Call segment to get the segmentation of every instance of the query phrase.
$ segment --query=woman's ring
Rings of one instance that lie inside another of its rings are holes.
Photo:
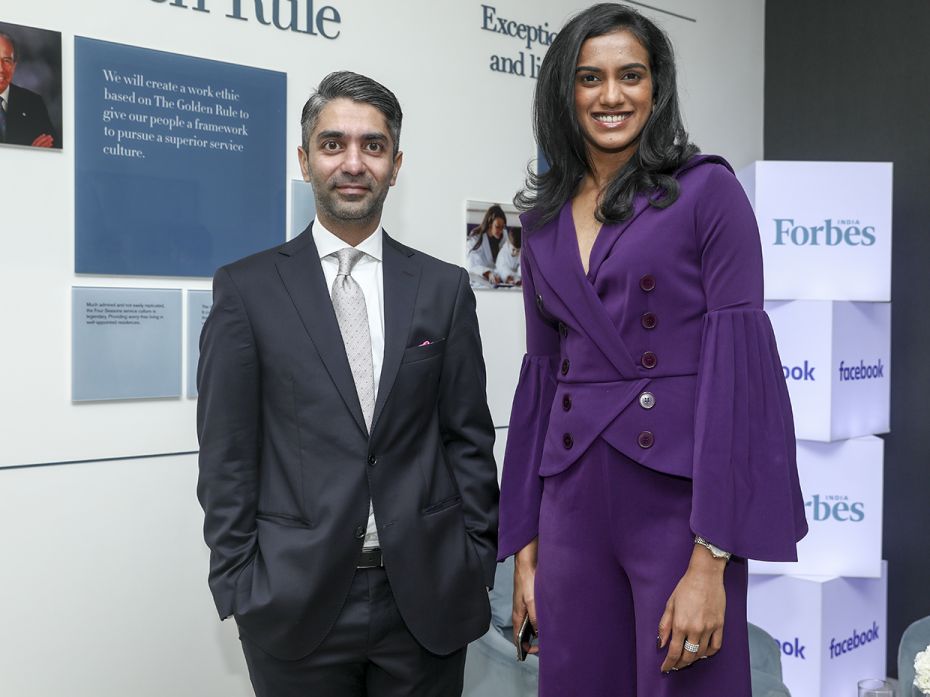
[[[685,650],[691,653],[697,653],[700,648],[699,644],[692,643],[685,639],[684,646]]]

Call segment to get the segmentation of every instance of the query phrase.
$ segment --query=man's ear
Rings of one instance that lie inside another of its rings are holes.
[[[298,147],[297,151],[300,167],[304,182],[310,182],[310,172],[308,155],[302,147]]]
[[[395,155],[394,159],[392,176],[390,182],[390,186],[394,186],[396,182],[401,166],[403,162],[403,153],[404,152],[400,151]]]

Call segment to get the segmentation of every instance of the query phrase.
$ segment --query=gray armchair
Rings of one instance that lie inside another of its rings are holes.
[[[926,649],[930,643],[930,615],[912,623],[904,632],[899,644],[897,663],[898,667],[898,697],[912,697],[920,694],[912,684],[915,676],[914,661],[917,653]]]
[[[525,662],[517,662],[516,650],[512,640],[512,624],[511,620],[513,583],[513,557],[497,565],[495,585],[490,594],[491,606],[491,627],[485,635],[471,644],[468,649],[465,671],[465,684],[463,697],[536,697],[538,690],[538,658],[534,655],[528,656]]]
[[[773,637],[757,626],[750,623],[748,627],[752,691],[753,697],[790,697],[790,692],[782,681],[781,656],[781,649]]]
[[[465,670],[465,683],[463,697],[536,697],[538,692],[538,660],[536,656],[528,656],[526,662],[518,663],[512,638],[511,610],[513,582],[513,559],[509,558],[497,566],[495,586],[490,595],[492,616],[491,627],[487,633],[469,646]],[[752,688],[753,697],[791,697],[782,681],[780,649],[774,639],[762,629],[750,624],[749,633]]]

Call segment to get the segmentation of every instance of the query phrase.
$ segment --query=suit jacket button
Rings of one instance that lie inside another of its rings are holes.
[[[654,395],[650,392],[647,391],[640,394],[639,399],[639,403],[642,408],[647,409],[651,409],[655,406],[656,402]]]
[[[648,431],[642,431],[638,436],[637,440],[639,447],[644,449],[648,449],[652,447],[654,443],[654,436],[652,432]]]
[[[537,306],[541,311],[543,307],[543,299],[540,293],[535,296],[535,299]]]
[[[570,395],[567,394],[563,396],[562,405],[563,410],[567,412],[571,410],[572,406],[572,400]]]
[[[653,291],[656,285],[656,281],[654,276],[650,274],[646,274],[641,277],[640,282],[640,287],[643,291],[648,292]]]
[[[567,337],[567,333],[568,333],[567,327],[563,322],[559,322],[558,328],[561,336],[563,338]]]
[[[367,462],[369,466],[375,466],[377,462],[377,458],[374,454],[370,454],[368,457]]]
[[[560,371],[563,376],[568,374],[570,366],[570,361],[566,357],[561,364]]]
[[[573,446],[573,438],[570,433],[563,434],[563,444],[566,449],[571,449]]]
[[[655,329],[657,322],[657,317],[655,313],[651,312],[645,312],[641,317],[641,322],[642,326],[646,329]]]
[[[651,369],[655,368],[657,364],[657,357],[655,353],[651,351],[647,351],[642,354],[641,359],[641,364],[644,368]]]
[[[354,530],[354,535],[356,539],[363,539],[366,534],[366,527],[359,525],[361,526],[356,527],[355,532]]]

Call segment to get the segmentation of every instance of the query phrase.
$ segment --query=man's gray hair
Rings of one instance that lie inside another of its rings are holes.
[[[303,107],[301,119],[302,138],[301,142],[305,151],[309,151],[309,138],[316,126],[322,109],[331,101],[338,98],[348,98],[355,102],[370,104],[379,110],[385,117],[393,144],[393,153],[396,157],[399,150],[399,141],[403,114],[396,96],[388,89],[376,81],[363,75],[347,71],[332,72],[324,78]]]

